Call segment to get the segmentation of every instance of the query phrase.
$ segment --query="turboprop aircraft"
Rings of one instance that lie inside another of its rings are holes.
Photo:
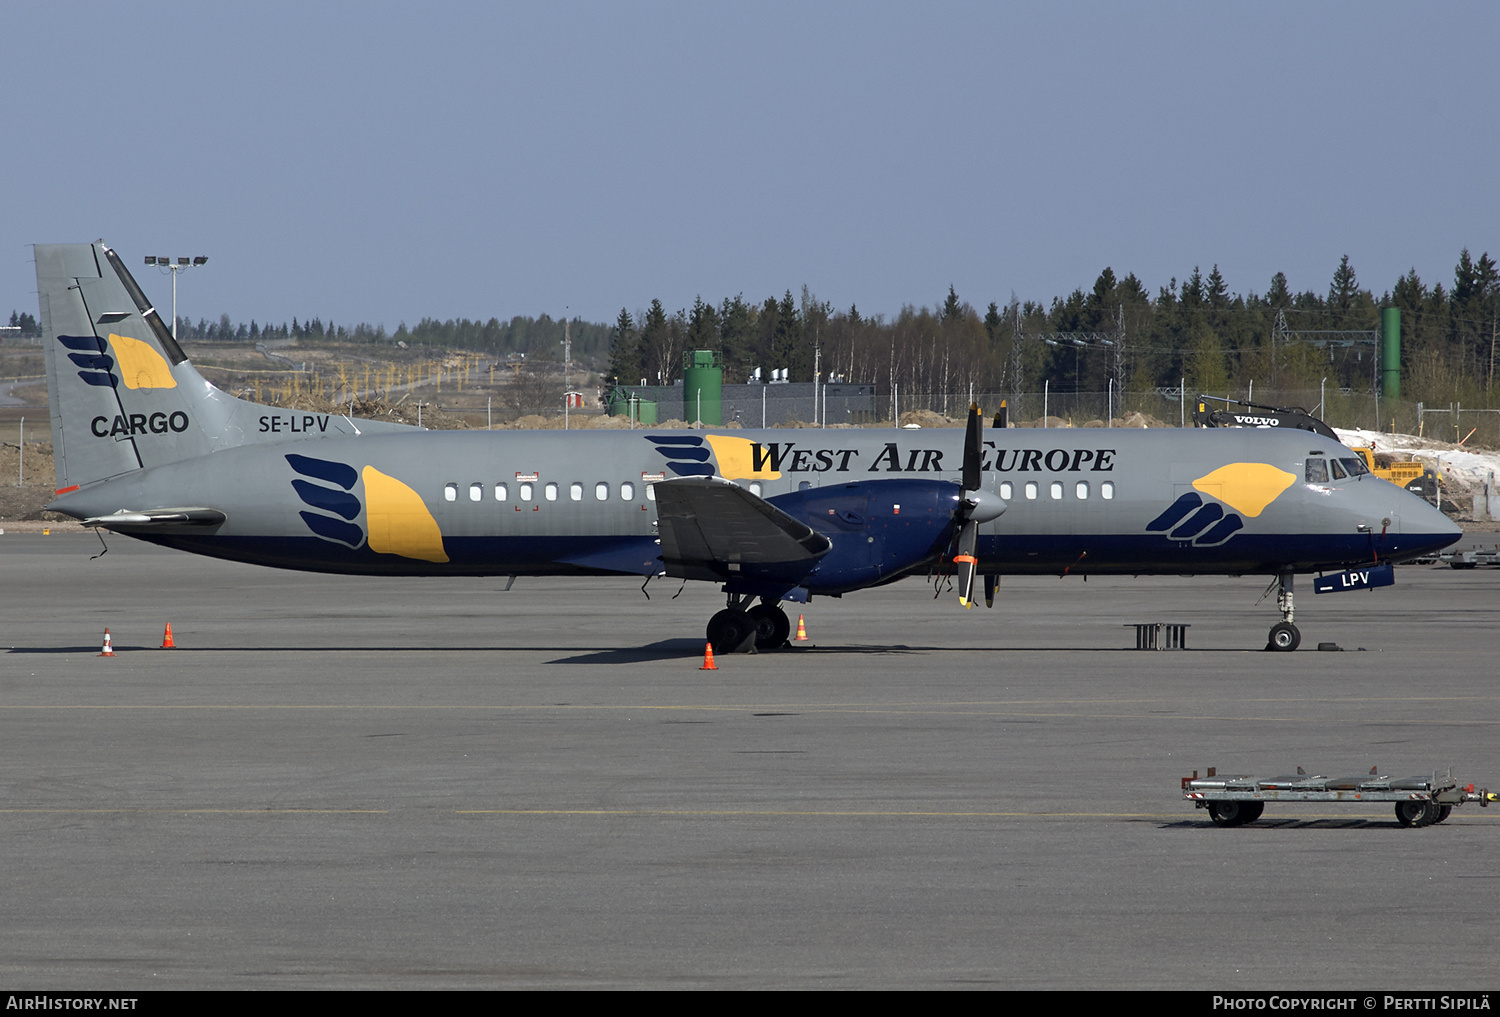
[[[707,634],[717,653],[782,646],[791,627],[780,603],[843,594],[933,572],[952,572],[961,605],[971,607],[979,575],[990,606],[1002,574],[1262,574],[1275,577],[1282,620],[1270,629],[1269,648],[1291,651],[1301,640],[1293,619],[1293,576],[1366,565],[1344,576],[1346,589],[1368,584],[1371,572],[1453,543],[1460,530],[1424,500],[1367,473],[1356,454],[1331,439],[1299,431],[1134,429],[1078,430],[994,429],[985,437],[976,407],[965,430],[446,431],[254,404],[218,390],[194,368],[117,254],[101,243],[35,246],[57,476],[57,498],[47,507],[95,526],[199,554],[284,568],[355,574],[440,576],[657,575],[720,583],[727,605],[708,622]]]

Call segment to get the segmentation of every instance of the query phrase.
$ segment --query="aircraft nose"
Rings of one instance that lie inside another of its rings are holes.
[[[1403,552],[1412,555],[1435,552],[1457,541],[1463,534],[1461,527],[1438,509],[1421,498],[1409,494],[1401,508],[1400,537]]]

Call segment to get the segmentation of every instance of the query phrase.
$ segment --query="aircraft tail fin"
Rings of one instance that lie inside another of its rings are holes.
[[[354,422],[334,414],[296,414],[243,401],[215,388],[193,366],[118,255],[101,241],[93,244],[35,245],[35,257],[49,394],[57,488],[62,491],[135,470],[191,458],[250,442],[276,442],[404,426],[370,421]]]

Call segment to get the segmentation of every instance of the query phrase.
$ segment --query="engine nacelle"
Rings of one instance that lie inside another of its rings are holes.
[[[770,503],[829,538],[832,547],[801,583],[813,593],[841,593],[885,582],[937,561],[952,539],[963,492],[958,484],[940,481],[892,479],[820,487],[768,498]]]

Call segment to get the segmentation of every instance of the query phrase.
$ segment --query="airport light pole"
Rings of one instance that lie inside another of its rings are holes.
[[[196,267],[204,265],[208,260],[206,256],[197,256],[192,258],[180,257],[174,261],[168,257],[146,256],[144,260],[146,265],[169,269],[172,275],[173,301],[172,314],[173,318],[172,335],[174,342],[177,338],[177,281],[178,273],[190,267]]]

